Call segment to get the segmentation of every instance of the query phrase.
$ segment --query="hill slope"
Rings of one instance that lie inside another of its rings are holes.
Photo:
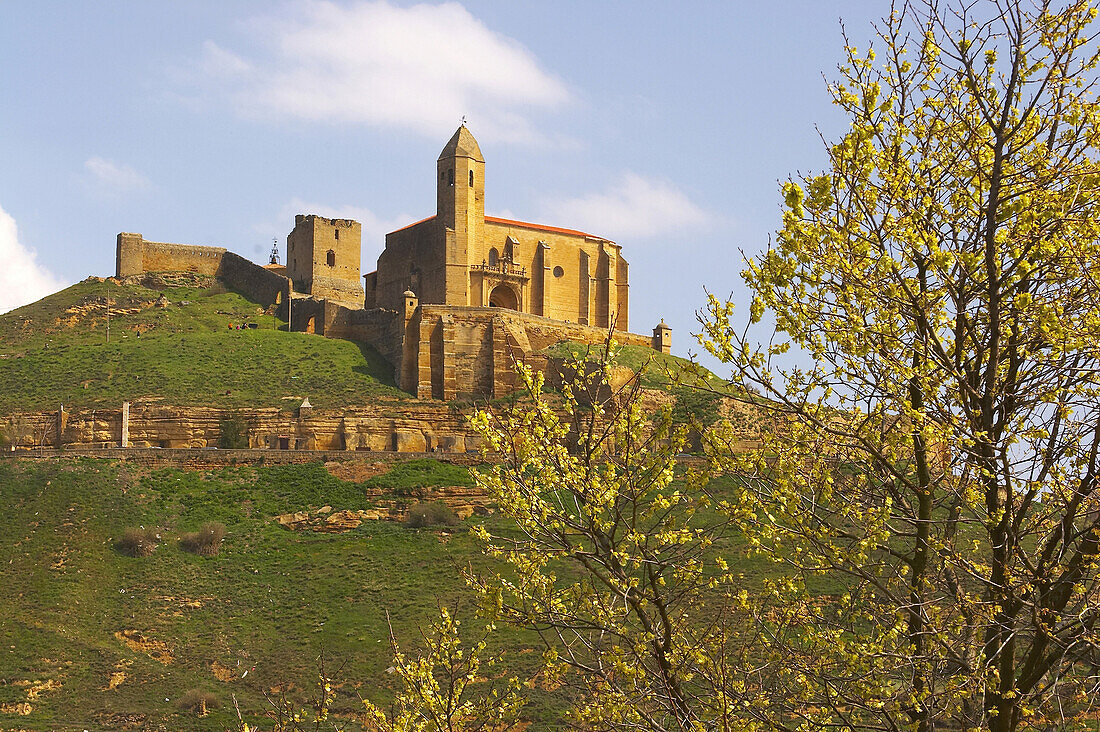
[[[37,463],[6,460],[0,466],[5,511],[0,520],[0,562],[4,566],[0,608],[0,729],[168,729],[225,730],[231,726],[233,694],[250,717],[265,710],[264,694],[287,684],[307,690],[318,670],[318,653],[325,651],[327,667],[345,681],[364,683],[372,691],[391,682],[383,671],[391,662],[385,611],[402,639],[414,639],[416,627],[463,590],[456,567],[480,560],[471,538],[460,528],[454,537],[382,521],[367,521],[357,529],[339,534],[292,532],[271,521],[273,515],[329,504],[335,509],[369,507],[364,485],[335,478],[321,465],[229,469],[208,473],[161,470],[143,474],[105,459]],[[224,523],[228,532],[219,556],[203,557],[181,551],[177,537],[211,519]],[[396,483],[405,486],[470,481],[463,469],[424,460],[419,470],[395,467]],[[165,541],[149,558],[125,557],[112,547],[125,528],[139,526],[157,530]],[[179,710],[180,696],[191,688],[211,692],[223,709],[202,720]],[[350,685],[342,690],[341,711],[355,710],[355,695]]]
[[[27,306],[0,316],[0,382],[8,387],[0,392],[0,410],[55,410],[59,404],[75,407],[117,406],[121,401],[156,395],[175,405],[201,404],[232,407],[295,406],[306,396],[319,408],[366,402],[375,396],[407,397],[393,385],[392,369],[374,349],[366,345],[281,330],[286,324],[211,278],[185,274],[152,275],[117,286],[93,277]],[[108,292],[110,299],[110,343],[106,342]],[[229,326],[256,324],[256,329],[236,330]]]
[[[395,688],[387,622],[405,647],[416,644],[418,629],[437,615],[440,605],[456,606],[472,630],[473,600],[460,575],[462,568],[488,566],[478,544],[463,525],[443,531],[370,520],[343,534],[289,531],[272,520],[275,515],[330,506],[333,510],[369,508],[387,498],[412,502],[422,486],[471,484],[463,468],[430,460],[401,463],[370,477],[319,464],[228,468],[212,471],[147,470],[105,459],[62,458],[57,460],[0,460],[0,560],[4,585],[0,596],[0,729],[226,730],[232,727],[234,695],[249,722],[259,719],[268,705],[263,695],[284,690],[301,700],[315,681],[322,650],[326,669],[338,684],[336,711],[343,725],[362,709],[359,694],[380,702]],[[508,672],[528,679],[539,659],[537,636],[501,626],[492,637],[490,653],[503,655]],[[774,571],[765,559],[743,557],[748,544],[733,534],[719,543],[752,592]],[[222,522],[228,530],[219,555],[206,558],[182,551],[178,538],[207,521]],[[525,714],[533,730],[560,729],[564,699],[537,685]],[[154,529],[163,540],[150,557],[125,557],[113,545],[127,527]],[[193,689],[212,694],[222,706],[203,719],[180,709],[180,696]],[[496,533],[509,531],[505,519],[492,515],[467,519],[466,526],[480,521]]]

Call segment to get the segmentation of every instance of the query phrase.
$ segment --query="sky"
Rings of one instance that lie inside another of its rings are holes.
[[[672,328],[674,354],[698,353],[696,312],[705,304],[705,290],[733,298],[746,318],[748,299],[739,275],[745,257],[763,250],[780,222],[780,181],[825,165],[824,142],[843,135],[845,124],[825,90],[843,53],[842,23],[854,45],[865,49],[889,3],[865,1],[586,2],[513,0],[450,2],[258,0],[164,2],[3,0],[0,4],[0,313],[88,277],[113,275],[116,234],[139,231],[149,240],[224,247],[264,264],[276,238],[282,254],[297,212],[352,218],[363,223],[362,272],[372,271],[387,232],[434,213],[435,159],[464,116],[486,159],[486,213],[585,231],[615,240],[630,264],[630,331],[648,334],[662,317]]]

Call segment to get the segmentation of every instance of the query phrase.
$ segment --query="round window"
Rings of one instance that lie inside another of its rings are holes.
[[[564,271],[561,266],[557,266],[553,268],[553,273],[555,277],[559,278],[564,275]]]

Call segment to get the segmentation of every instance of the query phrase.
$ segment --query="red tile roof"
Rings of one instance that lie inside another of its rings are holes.
[[[578,230],[554,227],[533,223],[495,217],[485,216],[486,222],[550,232],[571,235],[602,239]]]
[[[396,233],[416,226],[423,223],[431,220],[436,217],[433,215],[420,220],[409,224],[401,228],[389,233]]]
[[[562,228],[527,222],[496,217],[486,216],[485,221],[489,223],[518,227],[541,231],[599,239],[604,239],[578,230]],[[430,216],[389,233],[397,233],[434,219],[436,216]]]

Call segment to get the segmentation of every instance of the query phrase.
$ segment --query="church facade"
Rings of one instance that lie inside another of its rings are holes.
[[[375,272],[364,275],[365,306],[397,309],[408,290],[417,295],[421,303],[473,307],[496,307],[604,329],[628,330],[628,265],[618,243],[576,230],[485,216],[485,185],[486,165],[478,143],[464,124],[456,131],[439,156],[436,167],[436,214],[387,235]]]

